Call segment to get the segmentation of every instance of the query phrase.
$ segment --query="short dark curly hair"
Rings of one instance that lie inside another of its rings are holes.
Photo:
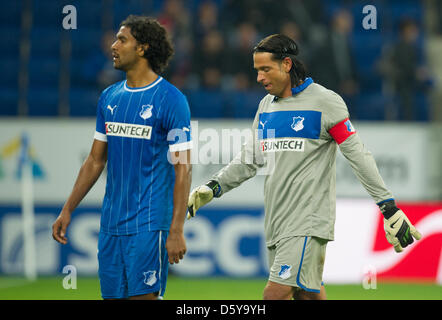
[[[148,61],[153,71],[158,74],[162,73],[165,68],[167,67],[170,60],[174,53],[173,46],[165,28],[154,18],[145,16],[129,15],[125,20],[121,22],[120,27],[124,26],[129,27],[132,35],[140,44],[147,44],[150,46],[144,51],[144,56]]]

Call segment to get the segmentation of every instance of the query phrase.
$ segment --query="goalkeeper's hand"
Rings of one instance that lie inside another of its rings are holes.
[[[211,180],[204,185],[199,186],[193,189],[189,196],[188,203],[188,208],[187,219],[194,217],[198,209],[211,201],[215,197],[219,197],[221,192],[221,188],[217,181]]]
[[[414,238],[417,240],[421,239],[422,235],[418,232],[416,228],[412,225],[403,211],[396,207],[394,200],[393,200],[382,203],[379,207],[384,216],[384,228],[386,235],[387,240],[394,248],[396,252],[401,252],[406,247],[414,242]]]

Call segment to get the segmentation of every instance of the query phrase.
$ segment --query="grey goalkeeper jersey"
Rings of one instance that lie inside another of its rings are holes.
[[[265,219],[265,229],[266,245],[271,246],[284,237],[297,236],[314,236],[330,240],[334,240],[334,227],[336,212],[336,154],[338,145],[345,158],[349,161],[355,174],[376,203],[393,197],[383,182],[371,153],[365,148],[349,119],[348,109],[340,96],[307,78],[302,85],[292,89],[293,96],[277,99],[271,95],[266,95],[261,101],[253,123],[255,137],[242,146],[241,152],[226,166],[214,175],[213,179],[218,181],[221,187],[221,195],[240,185],[244,181],[255,176],[259,168],[266,173],[264,189]]]

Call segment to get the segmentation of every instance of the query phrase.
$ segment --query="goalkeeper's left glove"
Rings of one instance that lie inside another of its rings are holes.
[[[189,196],[188,203],[188,208],[187,219],[194,217],[198,209],[211,201],[215,197],[219,197],[221,193],[221,188],[218,182],[214,180],[211,180],[204,185],[199,186],[192,190]]]
[[[422,236],[413,225],[412,225],[403,211],[396,207],[394,200],[389,200],[379,205],[381,211],[384,217],[384,229],[386,233],[386,237],[388,242],[393,245],[396,252],[400,252],[406,247],[410,244],[414,242],[413,236],[417,240],[421,239]]]

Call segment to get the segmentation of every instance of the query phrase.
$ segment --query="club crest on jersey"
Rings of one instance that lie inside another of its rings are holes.
[[[151,117],[152,115],[152,111],[153,105],[151,105],[147,104],[149,105],[144,105],[140,108],[142,108],[139,114],[141,118],[143,118],[145,120]]]
[[[292,266],[288,265],[284,264],[286,265],[281,265],[281,268],[278,274],[280,278],[284,279],[288,279],[291,275],[291,270]]]
[[[303,129],[304,127],[303,122],[305,118],[304,117],[296,116],[297,117],[293,117],[293,123],[291,124],[291,128],[295,131],[299,131]]]
[[[348,120],[343,123],[346,125],[348,132],[355,132],[355,130],[350,121],[351,120]]]
[[[150,286],[154,285],[157,282],[156,271],[146,271],[148,272],[143,272],[144,277],[145,277],[143,282],[147,285]]]

